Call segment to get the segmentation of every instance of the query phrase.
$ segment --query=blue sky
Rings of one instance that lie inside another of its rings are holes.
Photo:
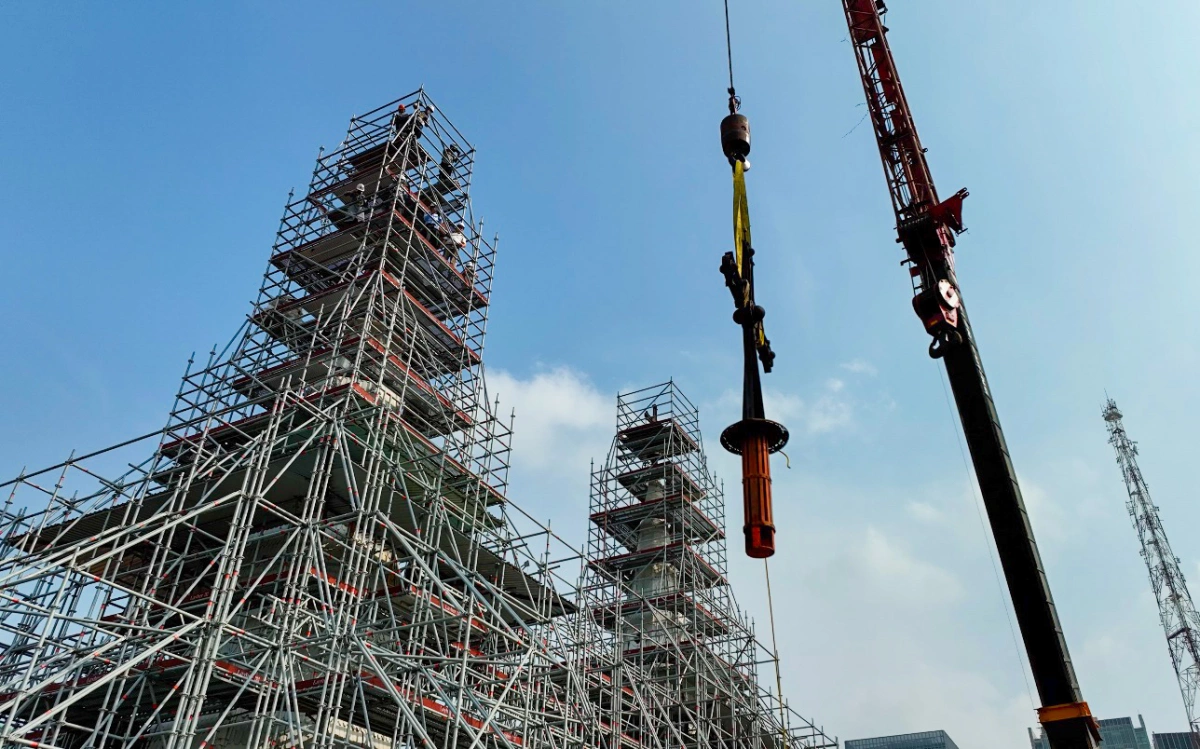
[[[501,238],[487,358],[493,391],[518,409],[513,499],[582,538],[589,459],[607,451],[617,390],[674,377],[698,405],[717,469],[735,476],[714,438],[737,415],[738,341],[716,265],[729,243],[730,182],[716,137],[725,91],[721,6],[717,1],[416,3],[6,4],[0,9],[0,245],[6,268],[0,327],[7,354],[0,370],[0,469],[7,475],[161,427],[188,355],[226,341],[249,309],[289,187],[306,185],[317,145],[336,146],[349,117],[423,85],[478,148],[474,209]],[[1194,3],[892,1],[891,40],[941,192],[970,188],[959,273],[1086,697],[1102,717],[1143,713],[1154,731],[1182,730],[1183,713],[1099,412],[1106,388],[1120,403],[1183,569],[1200,581],[1193,474],[1200,260],[1194,249],[1200,151],[1194,41],[1200,10]],[[845,738],[945,727],[963,749],[1017,746],[1034,715],[940,380],[911,307],[890,209],[838,2],[733,1],[736,79],[756,137],[749,186],[767,328],[780,358],[767,383],[774,412],[792,427],[791,471],[776,466],[782,573],[785,688],[794,705]],[[738,596],[762,620],[761,569],[733,556]]]

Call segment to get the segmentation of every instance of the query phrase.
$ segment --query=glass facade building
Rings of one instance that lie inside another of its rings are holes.
[[[1154,733],[1152,736],[1153,749],[1200,749],[1200,739],[1198,739],[1196,734],[1189,732],[1173,732],[1171,733]]]
[[[845,741],[843,749],[959,749],[944,730],[931,731],[890,736],[850,740]]]
[[[1152,749],[1150,739],[1143,718],[1139,714],[1138,719],[1138,724],[1136,727],[1130,717],[1098,720],[1099,724],[1103,749]],[[1032,749],[1050,749],[1050,745],[1040,729],[1035,730],[1031,728],[1028,732]],[[1193,747],[1181,747],[1178,749],[1196,749]]]

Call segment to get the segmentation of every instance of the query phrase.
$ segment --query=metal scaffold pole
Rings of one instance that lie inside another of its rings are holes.
[[[511,428],[486,390],[482,356],[495,264],[495,244],[481,236],[469,193],[476,151],[422,90],[354,118],[341,145],[320,153],[308,188],[289,197],[256,301],[230,344],[187,369],[163,430],[14,478],[0,528],[0,746],[189,749],[211,746],[283,749],[302,746],[419,749],[679,749],[700,739],[677,719],[682,703],[663,699],[663,686],[607,642],[610,630],[579,602],[581,551],[529,516],[507,496]],[[715,661],[704,661],[688,683],[729,687],[731,676]],[[746,735],[730,749],[759,747]]]

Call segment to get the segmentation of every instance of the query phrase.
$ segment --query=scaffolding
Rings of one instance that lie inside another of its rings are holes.
[[[760,747],[771,749],[832,747],[838,743],[758,683],[757,666],[774,662],[772,654],[755,636],[753,622],[736,605],[728,580],[723,493],[708,469],[702,443],[697,410],[671,381],[617,396],[617,431],[605,463],[592,473],[588,561],[580,588],[579,605],[598,626],[591,630],[591,649],[612,654],[636,689],[647,693],[657,709],[648,712],[639,708],[621,715],[629,733],[640,741],[655,740],[676,747]]]
[[[472,211],[469,193],[475,150],[421,90],[353,119],[343,143],[320,155],[304,196],[290,196],[256,302],[229,346],[187,369],[163,430],[8,481],[0,523],[0,746],[163,749],[324,747],[462,749],[675,748],[664,727],[639,725],[631,710],[675,719],[672,695],[618,649],[597,647],[609,630],[578,606],[581,554],[506,499],[511,424],[499,419],[484,384],[482,360],[495,255]]]

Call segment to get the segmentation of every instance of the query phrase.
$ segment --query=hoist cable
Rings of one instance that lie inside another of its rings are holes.
[[[749,269],[747,259],[752,246],[751,241],[748,201],[744,174],[746,166],[744,159],[731,159],[733,170],[734,195],[733,214],[736,268],[739,276],[745,278]],[[789,740],[782,688],[782,678],[768,561],[764,558],[764,569],[771,640],[771,654],[774,667],[779,714],[779,728],[784,749],[789,749]],[[740,104],[735,92],[732,59],[732,49],[729,10],[729,0],[724,1],[727,60],[729,77],[729,108],[731,115],[736,113]],[[743,287],[739,306],[748,308],[753,305],[751,285],[747,282]],[[760,323],[755,325],[754,342],[757,347],[766,344],[765,331]]]
[[[977,482],[973,479],[961,431],[961,423],[952,402],[944,371],[935,361],[934,366],[938,371],[948,412],[952,430],[955,435],[971,495],[985,539],[991,537],[981,508],[983,503],[978,493]],[[1025,666],[1013,616],[1000,574],[995,555],[992,551],[991,544],[985,541],[1001,603],[1006,615],[1014,648],[1015,660],[1024,680],[1031,708],[1036,710],[1037,705]]]
[[[727,54],[729,77],[729,92],[732,97],[734,90],[731,37],[730,32],[729,5],[728,0],[724,0],[725,25],[727,48]]]
[[[779,651],[777,645],[775,621],[773,607],[773,601],[770,582],[768,559],[764,559],[764,571],[766,587],[770,628],[772,641],[772,652],[775,674],[780,717],[780,728],[784,749],[788,748],[787,722],[785,718]]]

